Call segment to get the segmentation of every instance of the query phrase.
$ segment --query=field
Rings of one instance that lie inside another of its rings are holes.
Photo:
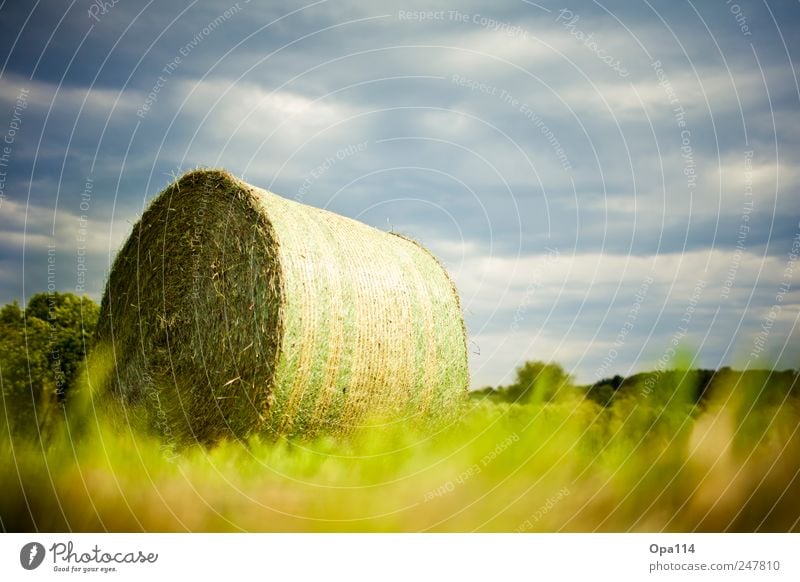
[[[224,442],[212,448],[174,446],[136,408],[125,408],[96,393],[108,366],[95,357],[63,409],[59,404],[39,434],[23,434],[3,425],[0,443],[0,518],[5,531],[747,531],[800,531],[800,408],[796,372],[719,372],[709,387],[698,371],[679,371],[646,375],[602,402],[586,397],[586,390],[561,382],[554,387],[544,374],[521,403],[504,400],[500,391],[483,391],[472,396],[465,405],[460,423],[446,427],[406,422],[374,422],[339,438],[275,440],[263,435],[244,442]]]

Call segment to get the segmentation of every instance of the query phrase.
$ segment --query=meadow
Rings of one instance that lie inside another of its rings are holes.
[[[549,531],[800,531],[800,402],[797,372],[723,370],[712,374],[683,369],[641,375],[616,384],[603,399],[596,396],[608,386],[575,387],[557,366],[538,364],[520,368],[516,386],[478,391],[466,400],[459,422],[445,426],[413,421],[372,419],[343,436],[283,439],[260,434],[245,441],[226,440],[212,447],[174,444],[142,407],[122,405],[102,392],[110,366],[97,354],[85,365],[65,403],[55,404],[47,419],[28,431],[9,424],[9,400],[4,398],[0,443],[0,524],[5,531],[391,531]]]

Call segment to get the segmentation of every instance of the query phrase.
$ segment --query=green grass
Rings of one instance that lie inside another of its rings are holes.
[[[138,409],[123,409],[101,397],[92,397],[86,375],[68,402],[66,422],[57,423],[44,435],[9,435],[9,429],[0,424],[0,518],[6,531],[728,531],[796,531],[800,529],[800,408],[797,397],[766,390],[770,381],[730,372],[700,407],[684,396],[693,374],[669,374],[647,398],[635,390],[615,396],[612,405],[600,405],[575,388],[557,390],[554,399],[525,405],[474,397],[457,424],[439,428],[377,422],[345,437],[283,440],[256,437],[244,442],[225,442],[210,449],[201,446],[177,449],[152,431]],[[101,386],[106,365],[95,360],[90,376],[92,386]]]

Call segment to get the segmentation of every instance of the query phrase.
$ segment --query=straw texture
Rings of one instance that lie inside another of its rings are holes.
[[[102,302],[97,341],[112,344],[115,360],[114,391],[130,402],[144,402],[162,435],[177,441],[213,442],[224,436],[245,437],[258,429],[278,436],[346,431],[372,417],[449,419],[465,398],[468,378],[464,327],[457,292],[443,268],[429,252],[415,242],[326,211],[294,202],[244,183],[223,170],[192,171],[167,188],[149,206],[115,260]]]

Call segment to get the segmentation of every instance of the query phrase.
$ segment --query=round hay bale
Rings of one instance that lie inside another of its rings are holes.
[[[113,263],[101,307],[98,341],[112,345],[114,358],[113,390],[130,402],[145,402],[152,421],[167,440],[212,442],[224,436],[245,437],[258,429],[282,435],[346,430],[373,416],[448,418],[456,413],[466,394],[468,378],[465,333],[457,292],[441,264],[420,245],[402,236],[384,232],[330,212],[291,201],[238,180],[224,170],[193,171],[168,187],[150,204]]]

